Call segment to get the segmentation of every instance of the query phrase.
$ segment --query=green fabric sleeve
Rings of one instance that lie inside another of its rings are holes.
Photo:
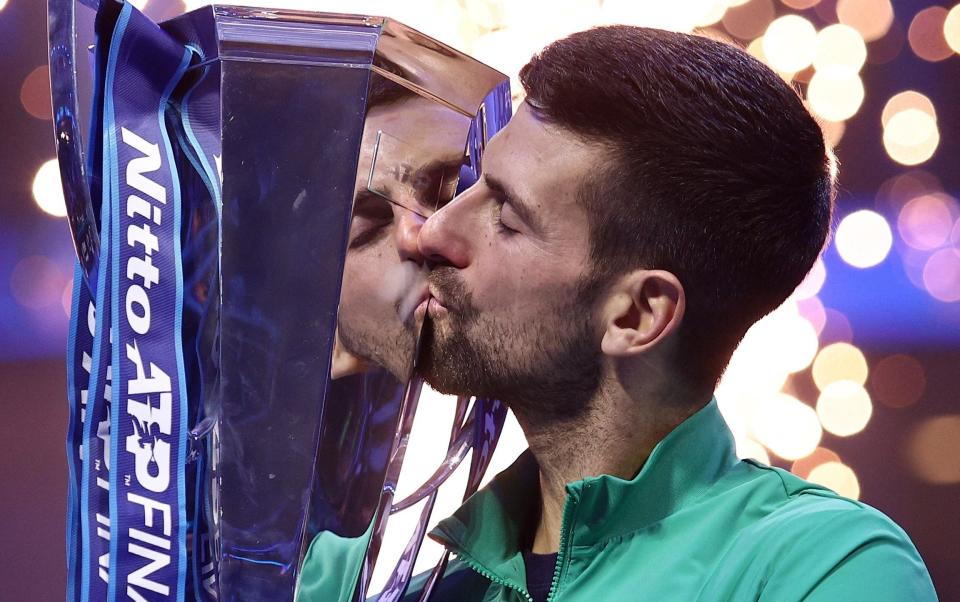
[[[916,549],[904,531],[879,511],[854,501],[793,520],[785,537],[794,542],[777,560],[762,590],[760,600],[781,602],[789,600],[825,602],[829,601],[868,600],[872,602],[918,602],[937,601],[937,596],[928,572]]]

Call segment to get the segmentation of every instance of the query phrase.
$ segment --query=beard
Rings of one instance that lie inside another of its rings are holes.
[[[411,316],[402,322],[391,315],[389,320],[378,321],[367,318],[356,324],[349,313],[342,312],[338,317],[338,332],[341,344],[350,353],[390,372],[398,381],[405,382],[410,379],[413,370],[417,333],[415,319]],[[395,307],[398,316],[400,310],[399,303]]]
[[[535,314],[537,319],[518,319],[505,312],[498,314],[479,312],[454,268],[444,266],[433,270],[427,279],[439,290],[448,311],[446,317],[438,322],[427,316],[424,321],[416,370],[432,387],[442,393],[500,399],[521,418],[544,426],[579,420],[587,414],[601,382],[601,352],[597,330],[592,323],[592,309],[601,288],[596,282],[582,282],[572,286],[568,297],[548,304]]]

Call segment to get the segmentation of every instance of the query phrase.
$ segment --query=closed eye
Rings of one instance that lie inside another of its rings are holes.
[[[349,249],[359,248],[377,240],[393,222],[394,214],[391,203],[382,197],[367,190],[363,190],[357,194],[354,205],[351,223],[351,238],[349,244]]]

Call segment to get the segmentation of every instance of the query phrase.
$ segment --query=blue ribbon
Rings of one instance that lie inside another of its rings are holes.
[[[102,211],[111,213],[108,260],[110,296],[114,300],[109,313],[116,343],[112,348],[113,374],[111,432],[110,514],[113,519],[110,543],[111,577],[107,599],[184,600],[186,584],[186,497],[187,407],[182,342],[182,289],[180,184],[165,120],[171,96],[190,63],[191,53],[168,37],[154,23],[127,4],[122,8],[113,36],[107,66],[104,111],[105,172],[110,171],[110,196]]]
[[[214,201],[219,225],[220,179],[215,163],[220,157],[218,112],[207,106],[216,97],[218,78],[204,78],[185,93],[181,107],[173,97],[197,51],[179,44],[129,4],[104,3],[97,14],[98,46],[90,173],[91,194],[101,199],[101,258],[94,282],[101,283],[92,294],[78,267],[75,271],[68,355],[69,418],[67,440],[69,480],[67,521],[68,601],[200,599],[215,599],[214,556],[203,510],[210,493],[205,464],[205,432],[198,427],[192,456],[198,462],[189,465],[189,420],[202,418],[202,407],[189,414],[183,343],[184,255],[181,245],[190,240],[181,218],[181,184],[175,154],[182,151],[204,183],[204,197]],[[190,116],[189,101],[195,91],[203,106],[196,116]],[[188,553],[193,555],[194,577],[187,583]],[[179,135],[179,151],[171,143],[171,131]]]

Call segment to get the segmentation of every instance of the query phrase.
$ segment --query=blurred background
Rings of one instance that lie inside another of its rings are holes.
[[[739,453],[789,470],[879,508],[904,527],[924,556],[942,600],[960,600],[957,542],[960,536],[960,202],[960,6],[915,0],[431,0],[392,2],[381,0],[260,0],[235,4],[388,15],[489,63],[513,78],[532,53],[555,38],[602,23],[624,23],[698,32],[740,45],[772,67],[805,98],[838,158],[840,190],[832,242],[805,282],[786,303],[748,332],[716,394],[737,440]],[[0,0],[0,70],[6,82],[0,89],[0,391],[5,420],[0,421],[0,543],[4,600],[61,600],[65,583],[64,536],[66,477],[64,442],[67,415],[65,357],[73,255],[54,155],[47,61],[45,3],[37,0]],[[423,399],[398,497],[431,472],[445,442],[431,433],[452,419],[452,403],[429,391]],[[159,21],[207,3],[194,0],[139,0],[133,3]],[[491,473],[506,467],[524,447],[522,432],[510,421]],[[441,497],[434,517],[444,517],[458,505],[458,474]],[[384,545],[384,555],[397,554],[411,525],[399,519]],[[432,543],[425,545],[418,564],[425,568],[441,553]],[[375,582],[386,578],[385,567],[378,567]],[[515,83],[514,102],[523,100]]]

